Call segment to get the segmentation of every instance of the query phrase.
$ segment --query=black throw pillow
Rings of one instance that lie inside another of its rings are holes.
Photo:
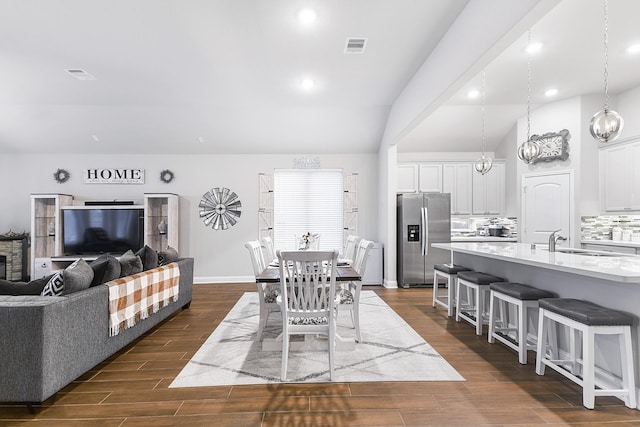
[[[139,273],[143,271],[142,261],[138,255],[134,254],[132,250],[128,250],[119,258],[119,262],[121,267],[120,277],[124,277],[129,276],[133,274]]]
[[[53,275],[51,275],[28,282],[14,282],[0,279],[0,295],[40,295],[46,285]]]
[[[146,245],[145,246],[136,252],[136,253],[140,258],[142,262],[143,267],[143,271],[149,270],[158,267],[158,253],[153,249]]]
[[[105,254],[100,256],[89,264],[94,272],[94,277],[90,286],[96,286],[110,281],[120,277],[121,269],[121,265],[117,258],[111,255]]]
[[[163,251],[158,252],[158,264],[161,266],[169,264],[169,263],[177,261],[179,257],[177,250],[169,246]]]

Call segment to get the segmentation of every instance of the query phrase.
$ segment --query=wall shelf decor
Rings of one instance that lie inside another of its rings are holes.
[[[215,230],[225,230],[237,223],[237,218],[241,217],[241,209],[242,205],[236,193],[225,187],[215,187],[204,194],[199,204],[200,211],[199,212],[200,217],[205,225]]]
[[[530,139],[538,145],[540,152],[538,156],[532,163],[547,162],[556,160],[565,161],[569,158],[569,147],[570,133],[566,128],[558,132],[552,132],[541,135],[532,135]]]

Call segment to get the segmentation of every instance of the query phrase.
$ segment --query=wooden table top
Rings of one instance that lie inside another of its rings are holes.
[[[262,273],[256,277],[256,283],[279,283],[280,279],[280,270],[278,267],[268,266]],[[336,282],[351,281],[357,281],[361,280],[361,276],[350,266],[338,266],[336,273]]]

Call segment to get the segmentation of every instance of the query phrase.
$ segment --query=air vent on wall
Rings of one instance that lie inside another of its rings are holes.
[[[345,53],[363,53],[367,40],[366,38],[355,38],[347,38],[345,48]]]
[[[66,69],[65,71],[67,72],[75,78],[79,80],[87,81],[88,80],[95,80],[97,79],[85,71],[81,69]]]

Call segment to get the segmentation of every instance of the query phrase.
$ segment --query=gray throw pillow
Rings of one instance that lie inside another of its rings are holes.
[[[121,265],[117,258],[109,254],[105,254],[100,256],[89,264],[95,274],[90,286],[96,286],[110,281],[119,278],[121,273]]]
[[[53,275],[50,275],[45,277],[28,282],[14,282],[0,279],[0,295],[41,295],[44,288]]]
[[[136,252],[136,253],[140,258],[142,262],[143,267],[143,271],[149,270],[158,267],[158,253],[153,249],[146,245],[145,246]]]
[[[129,276],[133,274],[139,273],[143,271],[142,261],[138,255],[134,254],[132,250],[128,250],[119,258],[119,262],[121,267],[120,277],[124,277]]]
[[[177,261],[179,257],[177,250],[169,246],[163,251],[158,252],[158,264],[161,266],[169,264],[169,263]]]
[[[79,259],[63,270],[62,275],[62,279],[64,284],[63,288],[62,295],[66,295],[83,290],[88,289],[92,282],[94,276],[94,272],[87,262],[83,259]]]

